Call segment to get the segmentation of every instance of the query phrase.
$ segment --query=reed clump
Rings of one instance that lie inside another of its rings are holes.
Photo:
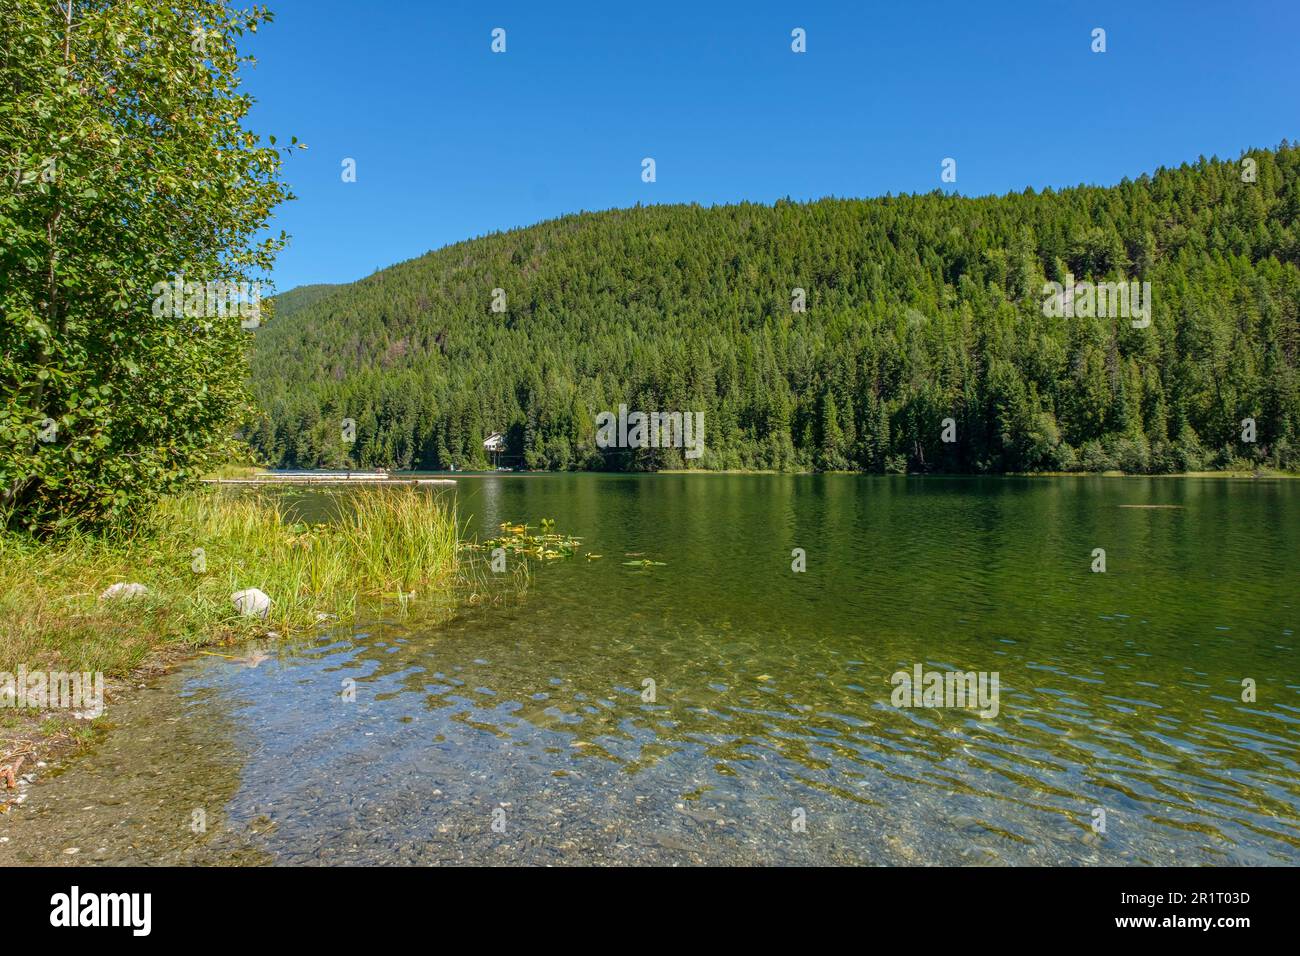
[[[276,494],[207,489],[165,499],[130,530],[72,531],[46,540],[9,532],[0,534],[0,668],[12,671],[18,665],[123,674],[140,665],[153,652],[241,640],[270,632],[285,635],[351,619],[363,611],[449,614],[460,602],[481,603],[490,585],[458,559],[458,526],[453,498],[414,488],[349,490],[327,523],[308,523],[296,518],[290,500]],[[273,602],[264,618],[241,617],[231,601],[233,591],[260,588]],[[100,597],[111,584],[143,583],[148,593],[127,599]]]

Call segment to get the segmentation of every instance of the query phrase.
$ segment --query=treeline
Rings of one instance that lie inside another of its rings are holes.
[[[572,216],[447,247],[320,295],[256,333],[252,381],[264,414],[246,430],[267,462],[299,467],[356,465],[430,469],[485,467],[483,438],[504,431],[509,453],[527,468],[666,468],[984,472],[1050,470],[1157,472],[1250,466],[1300,468],[1300,149],[1283,142],[1276,150],[1254,150],[1235,161],[1204,160],[1118,184],[973,199],[941,194],[724,207],[655,206]],[[706,454],[688,462],[677,449],[603,450],[596,446],[595,415],[623,404],[634,410],[704,411]],[[1150,283],[1150,324],[1138,329],[1128,317],[1050,318],[1044,315],[1044,284],[1074,281]],[[344,418],[355,420],[355,443],[341,440]]]

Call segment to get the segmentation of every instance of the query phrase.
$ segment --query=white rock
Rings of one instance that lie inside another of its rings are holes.
[[[272,602],[268,595],[256,588],[250,588],[232,593],[231,599],[237,611],[244,616],[266,617]]]
[[[116,598],[131,599],[145,596],[149,593],[147,587],[138,583],[124,583],[120,582],[107,587],[100,595],[100,599],[104,600]]]

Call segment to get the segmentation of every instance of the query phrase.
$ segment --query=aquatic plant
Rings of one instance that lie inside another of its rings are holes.
[[[551,519],[541,519],[539,534],[530,533],[529,525],[506,521],[499,525],[500,535],[482,542],[462,542],[462,549],[492,553],[500,548],[510,555],[541,560],[552,560],[575,556],[581,544],[580,538],[555,532],[555,521]]]

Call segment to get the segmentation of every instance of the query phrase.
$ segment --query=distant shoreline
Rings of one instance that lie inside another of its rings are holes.
[[[767,469],[694,469],[689,468],[652,471],[541,470],[481,471],[470,470],[456,471],[391,470],[387,480],[367,482],[354,478],[356,484],[385,485],[404,485],[427,476],[445,476],[459,478],[515,477],[588,474],[649,476],[658,475],[777,475],[798,476],[827,475],[880,477],[882,473],[854,471],[782,471]],[[1049,478],[1072,477],[1183,479],[1300,479],[1300,473],[1269,470],[1259,471],[1219,470],[1161,473],[1132,473],[1115,470],[1096,472],[1041,471],[1037,472],[912,472],[891,477],[920,478]],[[276,472],[292,473],[301,479],[301,485],[321,484],[346,485],[346,481],[326,481],[326,477],[340,474],[339,469],[272,469],[230,466],[204,478],[205,483],[228,485],[253,484],[265,486],[280,483],[290,485],[296,482],[276,479]],[[365,475],[364,469],[352,471],[353,476]]]
[[[805,477],[819,475],[874,477],[929,478],[1081,478],[1085,477],[1171,479],[1203,478],[1260,480],[1267,479],[1300,480],[1300,473],[1273,471],[1250,472],[1244,471],[1204,471],[1169,473],[1132,473],[1117,471],[1091,472],[1009,472],[983,473],[959,472],[917,472],[889,475],[873,472],[847,471],[793,471],[726,469],[719,470],[699,469],[663,469],[656,471],[603,471],[585,470],[553,471],[547,470],[502,472],[486,471],[427,472],[423,471],[393,472],[398,477],[421,475],[453,475],[466,478],[485,477],[519,477],[551,475],[624,475],[638,476],[675,475],[756,476],[760,475]]]

